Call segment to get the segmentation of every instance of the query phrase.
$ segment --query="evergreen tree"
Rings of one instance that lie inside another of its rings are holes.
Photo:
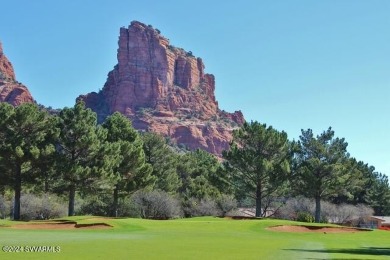
[[[48,126],[46,130],[45,142],[52,145],[48,145],[43,149],[41,151],[39,160],[32,161],[32,167],[37,177],[36,181],[37,185],[34,186],[34,190],[39,192],[42,191],[46,193],[50,192],[54,192],[53,188],[61,181],[58,177],[56,170],[56,150],[55,146],[59,135],[59,130],[56,126],[57,119],[53,116],[50,116],[48,122]]]
[[[6,103],[0,103],[0,161],[2,170],[1,182],[14,188],[14,197],[13,220],[20,220],[20,200],[22,187],[22,183],[32,183],[36,176],[33,175],[34,171],[33,165],[45,155],[47,155],[54,151],[52,143],[48,143],[46,137],[51,130],[50,117],[47,113],[40,111],[36,104],[23,104],[15,108]]]
[[[355,204],[353,205],[362,204],[367,204],[366,198],[366,194],[369,189],[371,189],[371,184],[374,178],[373,176],[375,168],[366,164],[362,161],[358,161],[354,158],[349,158],[345,163],[346,169],[349,171],[350,177],[347,183],[340,192],[334,194],[329,197],[332,203],[339,204]]]
[[[143,142],[143,146],[145,154],[146,162],[152,165],[153,170],[152,175],[156,177],[156,182],[154,188],[162,190],[172,194],[177,192],[181,184],[177,171],[178,157],[176,153],[168,145],[165,139],[161,136],[154,133],[144,133],[142,136]]]
[[[267,200],[278,192],[288,178],[288,174],[290,169],[289,165],[290,155],[290,148],[286,133],[278,131],[269,126],[256,122],[246,123],[239,129],[233,131],[233,140],[228,151],[224,151],[223,156],[227,161],[227,165],[231,168],[232,182],[238,190],[245,193],[256,201],[256,217],[264,216],[265,212],[263,208],[262,202]]]
[[[199,199],[208,198],[217,198],[221,193],[228,192],[228,190],[224,190],[226,182],[219,174],[221,173],[220,168],[221,166],[216,157],[203,150],[198,150],[181,155],[178,164],[178,171],[182,184],[179,190],[182,195],[187,198],[195,198]]]
[[[343,138],[334,138],[334,131],[330,128],[315,138],[311,129],[303,130],[297,145],[297,151],[295,155],[294,167],[295,169],[292,181],[294,182],[293,186],[297,189],[298,193],[307,197],[315,198],[315,222],[320,222],[321,214],[321,200],[337,195],[346,193],[349,182],[353,181],[355,176],[353,171],[351,171],[349,155],[347,152],[347,144]]]
[[[148,186],[152,186],[155,181],[155,177],[151,175],[152,169],[151,165],[145,162],[145,156],[143,148],[143,143],[137,131],[133,128],[129,119],[128,119],[118,112],[116,112],[107,118],[103,124],[103,127],[108,130],[107,139],[108,142],[113,143],[119,146],[119,156],[120,154],[119,162],[113,169],[115,176],[115,180],[113,194],[113,204],[111,216],[117,216],[118,203],[120,192],[131,193]]]
[[[74,213],[75,196],[78,189],[85,189],[92,185],[97,181],[101,180],[105,173],[104,165],[106,161],[110,161],[109,155],[111,154],[110,149],[113,147],[104,146],[104,142],[107,136],[107,130],[97,126],[97,120],[96,115],[91,109],[85,109],[84,103],[79,102],[72,108],[65,108],[59,113],[57,125],[60,130],[57,149],[58,155],[58,169],[61,174],[62,181],[68,192],[69,200],[68,215],[73,217]]]
[[[386,175],[380,173],[374,172],[374,178],[369,189],[367,189],[366,197],[367,203],[374,209],[375,215],[380,216],[386,216],[390,215],[390,188],[388,178]]]

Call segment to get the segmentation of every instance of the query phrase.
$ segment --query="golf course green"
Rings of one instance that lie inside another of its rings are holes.
[[[308,225],[304,223],[267,219],[245,220],[239,220],[209,217],[169,220],[117,219],[84,216],[82,217],[72,217],[50,222],[16,222],[4,220],[0,220],[0,259],[150,259],[390,259],[390,232],[378,230],[371,231],[337,232],[287,232],[272,230],[268,227],[286,225]],[[44,252],[30,252],[39,250]]]

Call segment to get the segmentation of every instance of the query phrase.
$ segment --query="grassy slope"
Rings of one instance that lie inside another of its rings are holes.
[[[8,253],[0,252],[0,259],[164,259],[390,259],[390,231],[381,231],[331,234],[315,233],[288,233],[269,231],[264,228],[273,225],[289,224],[289,221],[271,220],[231,220],[206,217],[200,218],[185,219],[166,221],[160,221],[133,219],[118,219],[104,221],[113,225],[114,229],[104,230],[25,230],[5,228],[0,228],[0,245],[46,245],[61,246],[61,253]],[[102,222],[102,220],[87,220],[83,217],[69,218],[79,223]],[[12,222],[0,221],[0,225],[8,224]]]

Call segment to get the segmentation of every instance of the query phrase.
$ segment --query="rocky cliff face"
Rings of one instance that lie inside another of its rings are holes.
[[[7,102],[15,106],[28,102],[34,102],[34,100],[26,87],[20,83],[16,82],[15,75],[12,65],[3,52],[2,45],[0,42],[0,102]]]
[[[226,149],[231,138],[231,131],[243,123],[244,119],[240,111],[229,113],[220,110],[214,94],[215,86],[215,80],[213,75],[205,73],[202,59],[194,57],[192,53],[170,45],[168,39],[162,36],[158,30],[134,20],[129,27],[120,29],[118,55],[117,53],[118,64],[109,72],[107,80],[103,88],[99,93],[94,92],[77,98],[86,102],[86,106],[97,112],[101,121],[108,115],[118,111],[129,117],[133,122],[134,127],[141,130],[157,132],[169,137],[179,144],[183,144],[192,149],[201,148],[220,156],[222,150]]]

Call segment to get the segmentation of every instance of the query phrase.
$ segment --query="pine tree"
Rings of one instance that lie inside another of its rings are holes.
[[[349,154],[347,152],[347,144],[343,138],[334,138],[334,131],[330,128],[315,138],[311,129],[303,130],[299,141],[296,143],[298,148],[294,158],[294,174],[292,178],[294,188],[298,190],[299,194],[315,199],[315,222],[320,222],[321,218],[321,200],[337,195],[346,193],[348,183],[352,181],[354,177],[354,171],[351,171]]]
[[[121,192],[132,193],[140,189],[153,185],[155,181],[155,177],[151,175],[152,169],[151,165],[145,162],[145,156],[143,148],[143,143],[137,131],[133,128],[129,119],[128,119],[118,112],[116,112],[107,118],[103,124],[103,128],[107,129],[107,141],[119,146],[119,163],[112,169],[115,176],[113,195],[113,204],[111,214],[111,216],[117,216],[118,204],[119,197]]]
[[[142,136],[144,150],[145,154],[146,162],[152,165],[153,170],[152,175],[156,177],[156,182],[154,188],[162,190],[172,194],[177,192],[181,184],[177,171],[178,157],[176,153],[168,146],[166,141],[163,137],[158,135],[154,133],[144,133]]]
[[[385,216],[390,215],[390,188],[388,178],[386,175],[380,173],[374,172],[374,178],[369,189],[367,191],[365,198],[370,206],[374,209],[375,215],[380,216]]]
[[[182,184],[179,190],[182,195],[187,198],[195,198],[199,199],[210,198],[215,198],[225,191],[219,188],[224,187],[221,183],[223,180],[223,176],[219,176],[220,172],[219,170],[221,166],[216,157],[203,150],[198,150],[181,155],[178,164],[178,171]]]
[[[102,165],[106,159],[103,153],[106,148],[102,146],[107,136],[107,131],[101,127],[97,127],[97,120],[96,115],[91,109],[85,109],[84,103],[79,102],[72,108],[65,108],[59,113],[57,126],[60,130],[57,147],[58,159],[58,169],[61,174],[62,181],[68,192],[69,200],[68,215],[73,217],[74,213],[75,197],[77,189],[84,189],[91,185],[96,181],[102,178],[104,168]]]
[[[232,178],[232,182],[240,192],[245,193],[256,201],[256,217],[265,216],[262,203],[264,201],[269,201],[270,197],[275,195],[282,188],[288,177],[289,170],[290,148],[286,133],[277,131],[270,126],[256,122],[246,123],[239,129],[233,131],[233,140],[228,151],[224,151],[223,156],[227,161],[228,165],[231,169]]]
[[[22,183],[33,183],[35,179],[34,172],[34,164],[44,156],[54,152],[53,144],[47,141],[47,136],[51,131],[52,127],[50,117],[46,112],[40,110],[36,104],[23,104],[15,108],[6,103],[0,103],[0,161],[2,170],[1,182],[12,187],[15,193],[14,197],[13,220],[20,220],[20,200],[22,188]]]

